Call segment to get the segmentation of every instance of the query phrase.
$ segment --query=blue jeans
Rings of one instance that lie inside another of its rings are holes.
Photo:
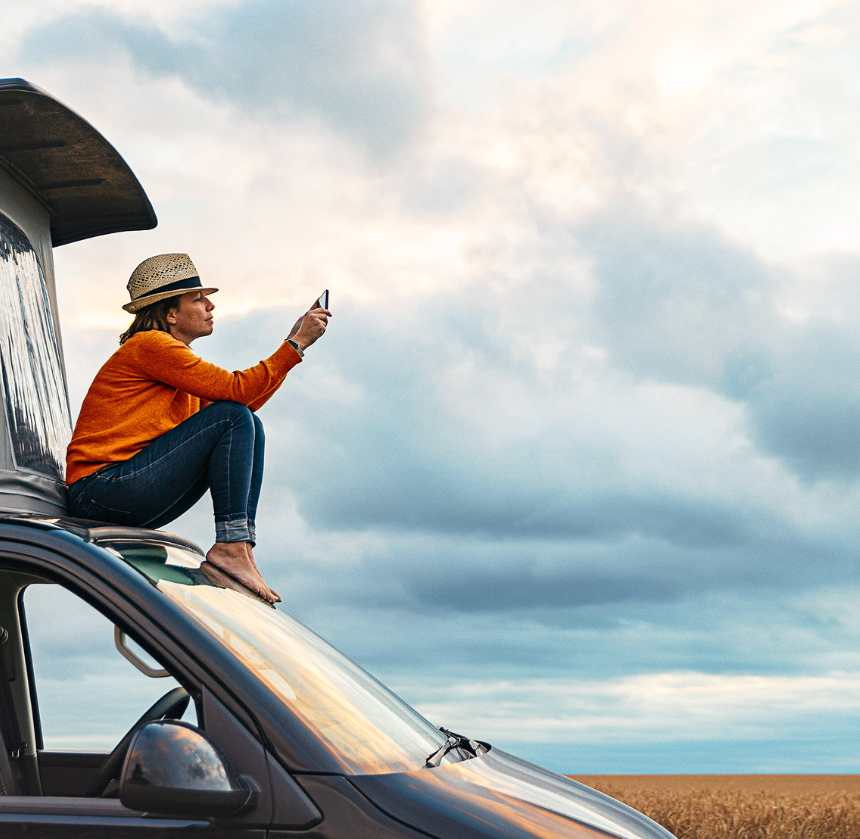
[[[262,482],[265,440],[262,422],[247,406],[235,402],[221,401],[212,403],[158,438],[128,460],[111,464],[68,486],[68,511],[71,516],[130,526],[158,528],[175,519],[195,504],[209,488],[212,495],[217,542],[247,541],[256,544],[255,517]]]

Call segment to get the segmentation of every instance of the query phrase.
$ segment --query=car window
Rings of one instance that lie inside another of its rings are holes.
[[[44,747],[48,751],[67,751],[110,752],[141,715],[158,699],[178,684],[173,678],[151,678],[142,673],[117,651],[114,639],[114,625],[103,615],[75,594],[56,584],[34,584],[27,587],[23,598]],[[137,645],[130,645],[150,666],[161,669],[161,664],[153,661]],[[194,724],[198,723],[193,701],[183,718]]]

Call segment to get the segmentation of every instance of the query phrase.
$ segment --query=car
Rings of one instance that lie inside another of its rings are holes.
[[[3,385],[0,438],[0,834],[4,837],[172,837],[182,835],[263,839],[550,837],[671,839],[671,834],[642,814],[598,791],[508,754],[471,731],[463,735],[431,722],[295,618],[257,598],[210,565],[198,546],[176,534],[70,518],[64,509],[63,446],[71,428],[53,271],[52,248],[107,233],[155,226],[155,213],[140,183],[112,146],[82,118],[24,79],[0,79],[0,369]],[[145,682],[130,695],[141,711],[108,751],[96,741],[75,742],[70,718],[107,731],[112,723],[103,701],[119,691],[116,665]],[[113,644],[96,680],[81,664],[108,635]],[[60,692],[46,661],[61,662],[67,675]],[[93,635],[83,631],[95,615],[104,628]],[[171,679],[167,691],[155,679]]]
[[[4,756],[0,761],[0,819],[2,836],[172,837],[192,828],[215,837],[453,837],[667,837],[672,835],[638,812],[582,784],[534,766],[484,742],[437,727],[285,611],[270,606],[209,568],[198,546],[168,533],[41,515],[7,514],[0,521],[0,620],[3,626]],[[77,626],[73,608],[97,610],[114,626],[118,650],[147,677],[172,676],[178,684],[151,705],[107,753],[48,751],[41,736],[39,665],[31,649],[26,592],[42,586],[60,587],[74,599],[58,619]],[[192,704],[194,723],[180,719]]]

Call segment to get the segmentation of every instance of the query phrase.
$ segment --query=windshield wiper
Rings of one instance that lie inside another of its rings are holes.
[[[483,744],[451,731],[443,727],[438,729],[446,735],[446,741],[435,751],[428,756],[425,763],[425,767],[434,767],[439,766],[443,758],[451,751],[455,749],[462,749],[474,757],[484,753],[488,750]]]

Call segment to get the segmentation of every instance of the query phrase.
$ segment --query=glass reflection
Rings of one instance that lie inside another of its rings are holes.
[[[56,331],[44,275],[35,253],[23,231],[4,215],[0,214],[0,367],[6,416],[13,448],[14,464],[0,464],[0,468],[21,468],[35,471],[62,481],[65,449],[71,435],[71,421],[64,373],[61,361],[59,336]]]
[[[206,585],[184,585],[168,579],[160,579],[158,588],[189,612],[241,660],[329,750],[348,774],[370,774],[410,770],[423,766],[426,757],[444,742],[446,736],[383,685],[296,620],[254,598],[229,590]]]

